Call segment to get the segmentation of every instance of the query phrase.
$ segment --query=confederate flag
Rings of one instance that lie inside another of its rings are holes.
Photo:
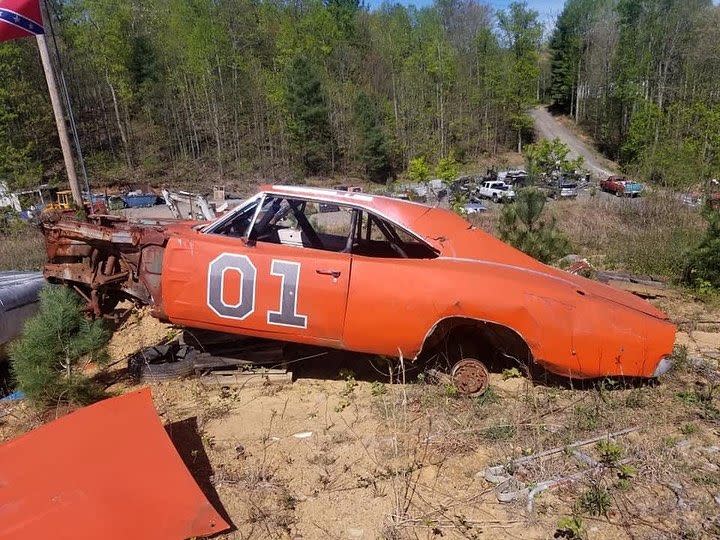
[[[36,35],[44,33],[41,10],[39,0],[0,0],[0,42]]]

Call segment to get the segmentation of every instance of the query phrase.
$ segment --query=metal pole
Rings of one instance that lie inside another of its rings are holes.
[[[74,201],[81,208],[83,204],[81,190],[77,179],[74,162],[61,102],[55,77],[53,72],[47,45],[44,35],[38,34],[36,38],[44,71],[47,83],[56,124],[64,160],[68,178]]]
[[[52,19],[52,15],[48,10],[47,19],[49,25],[53,43],[53,48],[59,72],[61,87],[64,99],[71,131],[80,167],[84,182],[84,186],[90,198],[90,213],[92,213],[93,204],[92,203],[92,196],[82,150],[80,143],[77,127],[67,84],[64,73],[63,64],[60,56]],[[46,8],[49,10],[51,6],[57,18],[57,12],[54,7],[50,5],[50,2],[46,2]]]

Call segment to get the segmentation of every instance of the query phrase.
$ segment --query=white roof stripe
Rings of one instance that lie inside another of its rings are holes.
[[[344,198],[366,202],[373,202],[373,197],[365,194],[354,192],[336,190],[324,188],[314,188],[295,186],[273,185],[272,189],[285,192],[290,192],[309,195],[314,195],[331,194],[340,198]]]

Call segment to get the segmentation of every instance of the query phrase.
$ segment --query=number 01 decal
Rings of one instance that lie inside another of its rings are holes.
[[[207,305],[220,317],[238,320],[244,320],[254,312],[257,280],[257,269],[250,259],[244,255],[223,253],[212,261],[209,266],[208,275]],[[307,328],[307,315],[297,314],[297,303],[301,264],[296,262],[281,260],[271,260],[271,275],[281,277],[279,307],[277,311],[267,310],[267,324],[301,328]],[[235,272],[240,276],[240,291],[237,303],[229,303],[225,301],[224,288],[226,273]]]

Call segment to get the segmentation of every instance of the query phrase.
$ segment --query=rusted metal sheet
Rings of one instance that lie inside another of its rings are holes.
[[[228,525],[208,501],[186,468],[156,414],[148,388],[85,407],[0,446],[0,537],[4,540],[49,539],[86,540],[176,540],[209,535],[228,529]]]

